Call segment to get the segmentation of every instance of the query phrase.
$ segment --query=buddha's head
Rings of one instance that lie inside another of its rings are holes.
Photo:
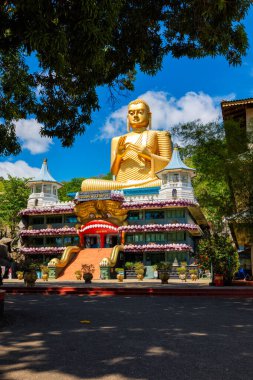
[[[138,130],[138,128],[147,128],[149,124],[149,127],[151,130],[151,114],[149,106],[144,100],[140,99],[137,99],[129,103],[128,108],[128,130],[130,129],[130,125],[134,130]]]

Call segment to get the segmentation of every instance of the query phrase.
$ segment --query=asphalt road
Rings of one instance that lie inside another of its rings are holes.
[[[1,343],[0,352],[2,380],[24,380],[47,379],[51,380],[82,379],[122,380],[129,379],[158,379],[237,380],[253,380],[253,299],[186,297],[94,297],[80,296],[6,295],[5,316],[0,332]]]

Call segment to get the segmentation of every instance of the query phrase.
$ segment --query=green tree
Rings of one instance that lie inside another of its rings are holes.
[[[3,186],[3,190],[0,194],[0,205],[1,203],[0,212],[0,224],[2,229],[7,227],[10,231],[11,237],[15,237],[19,221],[20,221],[18,214],[21,209],[26,208],[28,198],[30,191],[26,186],[27,179],[23,179],[9,176],[8,179],[2,181]]]
[[[213,272],[216,274],[223,274],[226,282],[229,284],[231,283],[233,276],[238,270],[239,266],[239,258],[237,250],[233,246],[231,241],[228,236],[221,235],[217,234],[212,235],[204,238],[199,242],[198,251],[196,257],[199,267],[204,270],[210,269],[212,264]]]
[[[198,175],[194,178],[193,183],[195,194],[208,219],[213,223],[214,228],[219,228],[222,224],[222,218],[230,215],[237,211],[240,203],[241,209],[250,207],[252,201],[253,189],[252,185],[253,181],[253,161],[251,152],[244,153],[250,140],[238,123],[231,121],[224,123],[213,123],[203,124],[199,122],[195,122],[189,123],[175,127],[173,132],[186,145],[183,149],[183,155],[189,165],[195,168]],[[227,129],[227,133],[225,135],[225,129]]]
[[[33,114],[43,125],[41,133],[46,136],[59,138],[64,146],[71,146],[76,135],[83,133],[86,125],[90,124],[92,112],[99,108],[97,86],[108,86],[110,90],[119,91],[133,88],[136,67],[152,76],[161,69],[164,56],[169,54],[176,58],[184,57],[195,58],[223,55],[231,65],[239,64],[248,47],[248,40],[242,21],[247,13],[251,4],[251,0],[226,1],[222,0],[101,0],[64,0],[60,1],[44,0],[14,0],[1,2],[0,7],[0,117],[2,121],[0,132],[0,154],[4,155],[20,153],[20,144],[16,137],[13,121]],[[38,61],[38,69],[32,72],[27,65],[27,57],[34,55]]]
[[[82,181],[86,178],[74,178],[69,181],[62,181],[63,187],[59,189],[58,193],[60,201],[69,201],[73,199],[73,197],[67,195],[70,193],[75,193],[79,191],[81,191],[81,187]]]
[[[68,194],[72,193],[76,193],[81,191],[81,187],[82,181],[86,178],[81,177],[79,178],[74,178],[69,181],[64,181],[62,182],[63,186],[58,192],[59,196],[59,199],[62,201],[69,201],[73,199],[73,197],[68,195]],[[92,177],[93,178],[98,178],[102,179],[111,180],[112,178],[112,174],[110,173],[105,174],[107,175],[102,174],[98,176]]]

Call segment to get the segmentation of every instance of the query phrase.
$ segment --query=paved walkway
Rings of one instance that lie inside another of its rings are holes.
[[[252,321],[253,299],[190,297],[138,297],[134,296],[114,297],[61,296],[57,295],[44,296],[40,294],[15,295],[7,294],[5,319],[0,334],[1,379],[8,380],[122,380],[252,380],[253,366],[253,325]]]

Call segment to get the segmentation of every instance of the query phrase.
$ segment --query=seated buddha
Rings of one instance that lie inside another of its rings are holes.
[[[113,138],[111,144],[111,171],[114,176],[115,180],[88,179],[83,181],[81,189],[83,191],[109,190],[129,188],[137,188],[161,186],[161,180],[156,176],[156,172],[160,171],[169,163],[172,153],[171,139],[168,131],[156,131],[151,129],[151,113],[148,105],[143,99],[138,99],[129,103],[128,108],[127,122],[128,128],[128,133],[122,136]]]

